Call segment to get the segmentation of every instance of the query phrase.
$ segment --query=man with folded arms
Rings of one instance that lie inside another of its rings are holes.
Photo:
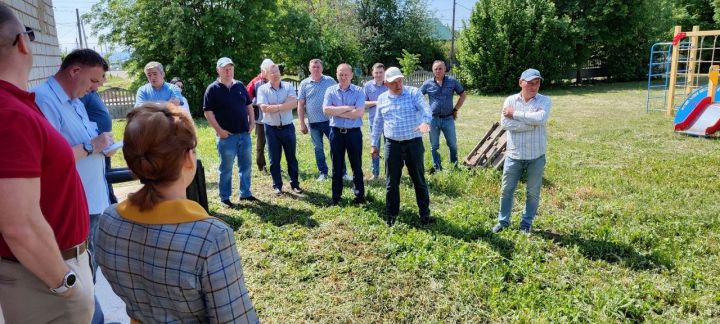
[[[429,132],[431,117],[430,109],[423,99],[422,93],[416,88],[402,85],[404,77],[397,67],[390,67],[385,74],[385,82],[389,90],[378,97],[376,115],[374,121],[371,145],[371,155],[377,157],[381,134],[385,139],[386,193],[386,219],[388,226],[393,226],[399,213],[400,198],[399,187],[403,165],[406,165],[414,187],[421,222],[424,226],[434,222],[430,215],[429,202],[429,194],[424,172],[424,149],[422,134]]]
[[[362,134],[361,129],[365,103],[365,95],[361,87],[351,84],[353,76],[351,65],[343,63],[337,67],[336,74],[339,84],[329,87],[324,95],[323,106],[324,113],[330,117],[330,131],[329,135],[333,169],[332,180],[332,197],[329,205],[338,205],[341,198],[343,187],[344,159],[346,151],[353,174],[353,192],[355,196],[354,203],[359,204],[365,203],[365,194],[362,167]]]
[[[274,64],[269,67],[267,75],[269,82],[259,87],[257,95],[257,103],[263,113],[263,119],[270,160],[270,172],[272,177],[274,193],[279,196],[283,194],[282,187],[282,180],[280,163],[282,158],[282,152],[285,152],[290,183],[292,191],[298,194],[303,192],[299,185],[299,172],[298,161],[296,157],[296,138],[292,110],[296,108],[297,102],[294,88],[290,83],[281,81],[279,67]]]
[[[89,227],[89,217],[82,184],[74,165],[74,152],[67,142],[44,117],[34,101],[34,95],[26,90],[32,63],[31,41],[35,39],[32,29],[24,27],[8,7],[0,2],[0,65],[0,119],[6,123],[0,130],[0,265],[0,279],[0,302],[5,320],[9,323],[45,323],[53,321],[68,323],[89,323],[94,312],[92,275],[86,245]]]

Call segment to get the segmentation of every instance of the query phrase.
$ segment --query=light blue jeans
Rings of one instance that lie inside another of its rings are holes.
[[[505,158],[502,180],[500,207],[498,218],[498,222],[505,227],[509,226],[512,207],[514,199],[514,194],[518,182],[525,171],[527,172],[526,190],[526,203],[521,222],[521,226],[531,226],[539,205],[539,200],[545,163],[545,155],[532,160],[516,160],[509,157]]]
[[[380,161],[380,156],[379,154],[375,157],[371,157],[371,173],[376,177],[380,176],[379,175]],[[373,130],[373,123],[374,117],[376,113],[376,108],[372,108],[369,112],[369,133],[368,133],[371,137]],[[383,137],[384,136],[381,136],[381,142]]]
[[[456,164],[458,159],[457,156],[457,139],[456,134],[455,121],[451,116],[442,118],[436,117],[432,118],[429,137],[431,146],[431,153],[433,161],[433,168],[437,170],[442,170],[441,157],[438,151],[440,144],[440,133],[443,132],[450,154],[450,161],[452,164]]]
[[[224,139],[217,138],[217,149],[220,157],[219,174],[219,193],[221,200],[228,200],[232,192],[232,175],[233,163],[236,157],[238,166],[240,183],[239,190],[241,199],[252,195],[250,188],[251,184],[251,171],[252,151],[251,138],[249,132],[244,133],[232,134]]]
[[[325,153],[324,149],[323,136],[327,137],[329,140],[329,134],[330,130],[329,121],[323,121],[325,122],[309,123],[309,129],[314,150],[316,162],[319,173],[327,175],[328,173],[328,167],[326,161]]]

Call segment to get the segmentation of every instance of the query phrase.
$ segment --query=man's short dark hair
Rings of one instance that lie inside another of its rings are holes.
[[[376,63],[372,66],[372,70],[379,69],[377,68],[382,68],[384,71],[385,67],[383,63]]]
[[[106,72],[108,69],[108,65],[104,58],[100,54],[95,51],[91,49],[76,49],[66,56],[61,65],[60,70],[64,70],[74,65],[81,65],[87,67],[94,67],[98,66],[102,67]]]

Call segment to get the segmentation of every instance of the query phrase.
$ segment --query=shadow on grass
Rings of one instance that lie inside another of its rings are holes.
[[[299,195],[291,194],[285,195],[293,199],[305,201],[317,207],[327,207],[328,203],[330,199],[330,196],[322,194],[317,192],[304,189],[303,193]]]
[[[211,214],[215,217],[216,217],[221,220],[228,224],[234,231],[238,230],[243,224],[244,222],[242,218],[238,217],[231,216],[223,213],[216,212]]]
[[[283,226],[289,224],[296,224],[310,228],[318,227],[318,222],[311,218],[312,213],[308,211],[304,210],[286,207],[268,203],[261,201],[249,204],[240,205],[236,208],[244,209],[251,213],[256,214],[262,221],[271,223],[276,226]]]
[[[515,247],[513,241],[495,235],[488,229],[479,227],[467,228],[458,226],[442,218],[434,217],[436,223],[422,226],[417,210],[410,210],[401,208],[396,222],[406,223],[408,226],[437,234],[453,237],[468,242],[473,242],[479,239],[486,242],[504,258],[507,260],[512,260]],[[371,194],[366,197],[367,202],[366,208],[376,211],[377,215],[385,222],[385,202],[376,199]]]
[[[557,244],[564,247],[577,246],[582,254],[587,258],[591,260],[601,260],[615,264],[620,264],[634,270],[645,270],[672,269],[674,266],[671,261],[652,253],[648,255],[641,254],[636,251],[631,246],[624,244],[591,239],[585,239],[576,234],[560,234],[541,230],[533,231],[533,234],[551,240]]]

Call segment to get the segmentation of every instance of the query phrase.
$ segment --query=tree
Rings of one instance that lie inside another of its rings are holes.
[[[125,67],[136,79],[135,88],[146,81],[141,70],[148,61],[158,61],[164,65],[167,79],[173,76],[179,76],[186,80],[184,93],[195,113],[201,112],[202,96],[207,85],[217,77],[215,63],[219,57],[227,56],[234,60],[236,79],[247,80],[257,73],[259,62],[263,59],[261,50],[269,40],[266,34],[261,32],[270,23],[270,13],[275,10],[274,2],[246,1],[240,0],[187,1],[125,0],[102,0],[92,7],[89,17],[93,30],[100,31],[99,41],[119,45],[129,49],[132,53]]]
[[[410,52],[419,54],[422,66],[429,69],[433,61],[439,59],[444,59],[444,54],[440,42],[433,37],[433,24],[425,0],[357,0],[357,20],[359,32],[360,43],[363,44],[362,51],[363,64],[367,70],[374,63],[379,62],[389,65],[398,65],[398,58],[402,56],[401,50],[405,49]]]
[[[409,75],[414,72],[420,69],[420,55],[411,53],[404,49],[402,51],[402,57],[397,58],[400,66],[401,66],[401,70],[404,75]]]
[[[488,92],[505,92],[517,90],[517,79],[521,72],[530,67],[536,68],[542,71],[546,84],[561,81],[574,60],[574,54],[572,48],[566,45],[572,43],[569,23],[567,19],[557,17],[552,0],[481,0],[476,5],[468,25],[459,37],[457,57],[459,65],[457,71],[458,75],[468,88]]]

